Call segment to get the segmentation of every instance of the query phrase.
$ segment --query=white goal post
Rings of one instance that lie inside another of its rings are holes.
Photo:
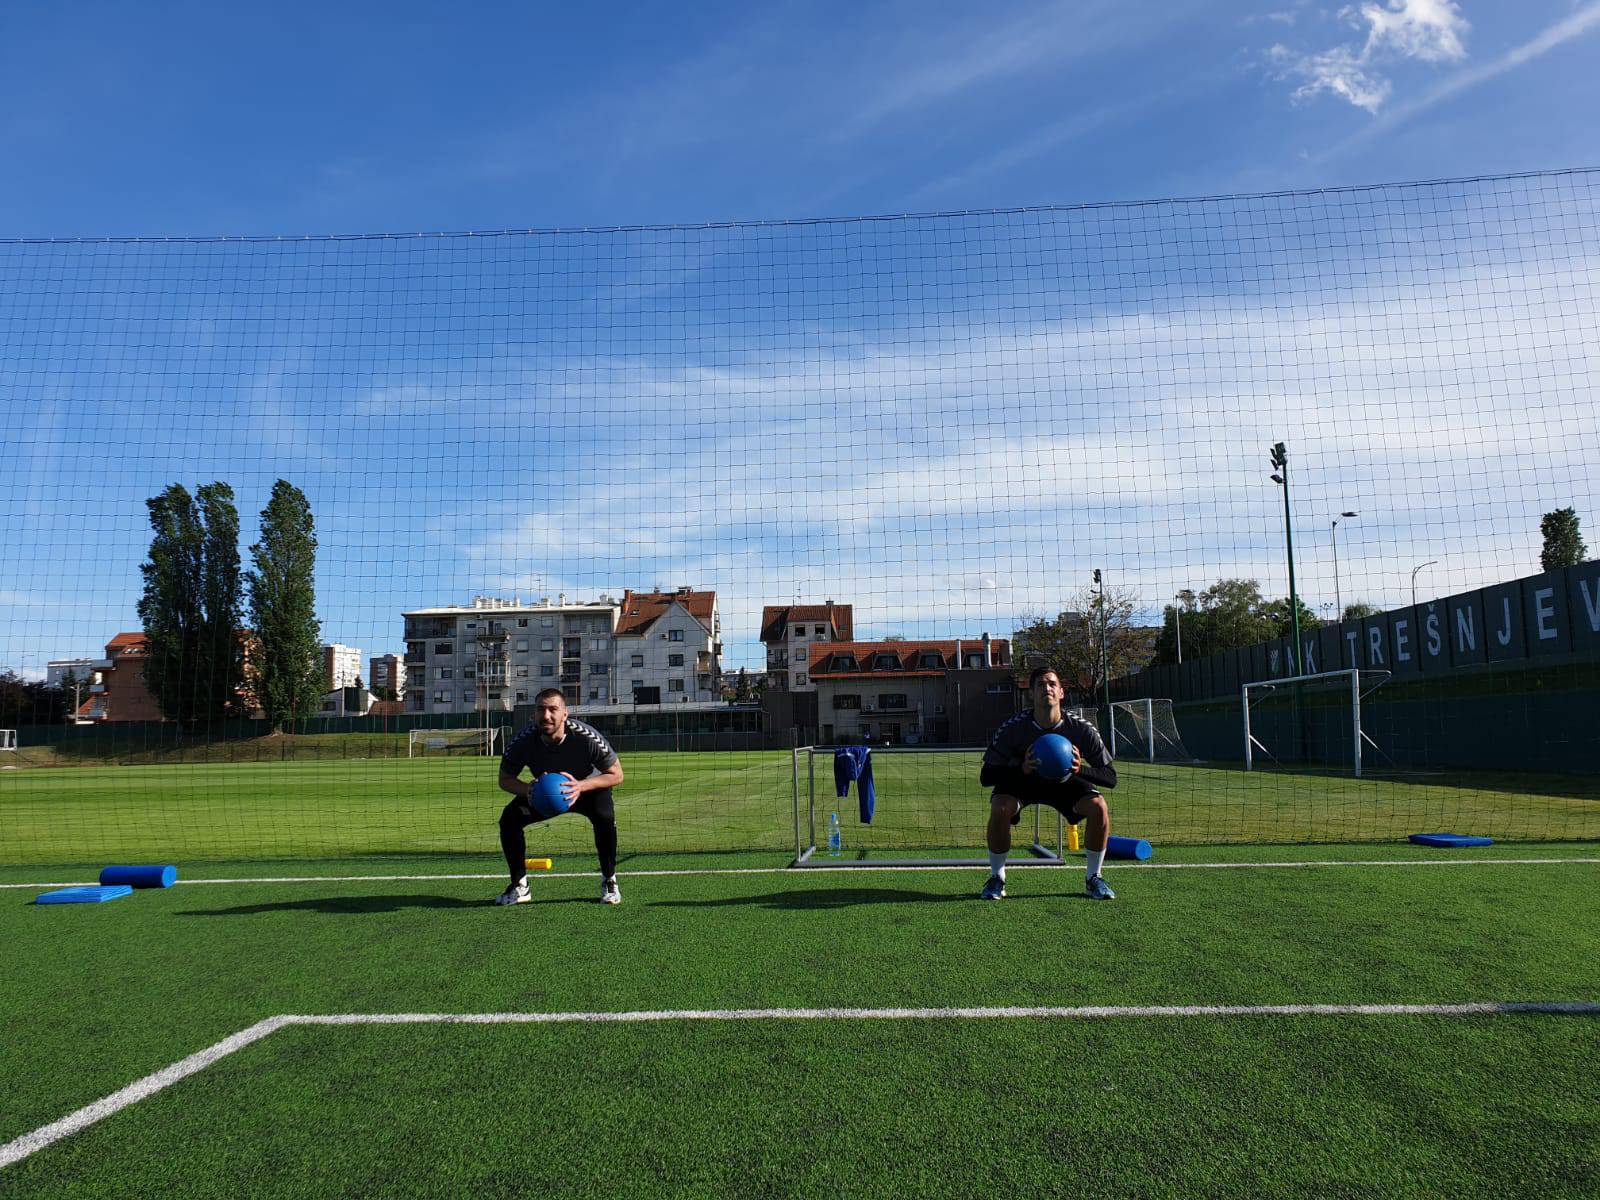
[[[408,757],[449,756],[490,756],[499,753],[501,728],[497,727],[450,729],[413,729],[408,733]]]
[[[0,752],[16,752],[18,748],[17,743],[17,731],[9,729],[0,730]]]
[[[1178,733],[1171,699],[1147,697],[1113,703],[1109,749],[1114,759],[1128,757],[1121,751],[1124,746],[1135,748],[1138,755],[1148,762],[1193,762]]]
[[[1354,776],[1359,777],[1363,774],[1364,745],[1377,749],[1377,745],[1365,732],[1362,726],[1361,711],[1362,700],[1389,679],[1389,672],[1344,669],[1244,683],[1241,690],[1244,745],[1244,770],[1253,771],[1255,751],[1259,751],[1276,760],[1272,753],[1252,732],[1251,711],[1253,695],[1258,698],[1293,685],[1315,684],[1347,691],[1351,727],[1350,744]]]

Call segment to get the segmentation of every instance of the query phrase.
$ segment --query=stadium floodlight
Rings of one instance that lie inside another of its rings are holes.
[[[1416,579],[1418,572],[1429,566],[1436,565],[1439,560],[1430,560],[1430,561],[1422,563],[1413,568],[1411,575],[1411,586],[1412,606],[1415,607],[1416,603]]]
[[[1335,620],[1342,620],[1344,612],[1340,584],[1337,545],[1337,527],[1340,520],[1359,517],[1358,511],[1345,511],[1332,521],[1332,536],[1333,562],[1336,592],[1335,610]]]
[[[1289,603],[1293,641],[1290,660],[1296,676],[1302,672],[1302,653],[1292,538],[1292,524],[1288,480],[1287,455],[1285,442],[1279,441],[1272,446],[1270,455],[1271,465],[1276,469],[1270,478],[1282,488],[1284,501],[1286,546],[1289,586]]]

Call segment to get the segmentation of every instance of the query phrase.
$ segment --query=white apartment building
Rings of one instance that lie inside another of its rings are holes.
[[[760,638],[766,648],[767,685],[774,690],[803,693],[816,691],[810,668],[815,657],[817,645],[851,640],[853,636],[853,604],[835,604],[831,599],[822,604],[764,605]]]
[[[570,705],[611,703],[614,699],[613,675],[618,604],[607,595],[594,602],[568,604],[563,594],[553,604],[548,597],[530,603],[479,596],[468,606],[451,606],[403,612],[405,630],[406,713],[451,714],[511,711],[547,687],[560,687]]]
[[[372,657],[369,661],[368,686],[374,693],[383,694],[390,690],[396,698],[402,698],[406,691],[406,667],[403,657],[393,654]]]
[[[362,665],[362,650],[335,643],[323,645],[323,663],[324,687],[326,691],[355,686],[360,677]]]
[[[716,593],[683,587],[670,592],[625,592],[616,628],[616,699],[622,703],[663,704],[717,701],[720,697],[722,644]]]

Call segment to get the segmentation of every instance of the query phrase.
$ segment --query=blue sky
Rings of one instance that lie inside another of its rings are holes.
[[[0,245],[1,480],[0,665],[32,673],[134,626],[147,497],[171,481],[234,483],[249,543],[273,479],[287,476],[310,494],[322,537],[318,587],[326,636],[372,653],[400,649],[399,610],[490,595],[573,595],[682,583],[720,591],[731,665],[754,664],[761,603],[853,600],[862,634],[1005,635],[1022,615],[1065,608],[1098,564],[1150,614],[1178,588],[1246,574],[1283,593],[1280,496],[1262,480],[1265,444],[1285,437],[1294,455],[1301,588],[1315,608],[1333,592],[1328,517],[1361,509],[1339,532],[1343,598],[1404,603],[1414,565],[1433,596],[1536,570],[1538,514],[1574,502],[1593,532],[1599,270],[1596,175],[886,222],[782,223],[818,216],[1018,207],[1289,190],[1594,165],[1600,4],[1499,5],[1393,0],[1387,4],[875,6],[607,10],[604,21],[555,10],[302,9],[233,16],[209,8],[11,7],[0,21],[1,237],[273,235],[651,225],[633,232],[468,238]],[[691,229],[735,217],[771,223]]]

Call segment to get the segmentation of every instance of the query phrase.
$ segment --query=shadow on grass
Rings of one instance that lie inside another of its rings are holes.
[[[288,901],[262,903],[207,910],[197,910],[175,914],[182,917],[208,917],[252,915],[277,912],[319,912],[335,915],[389,914],[411,908],[466,909],[494,907],[492,897],[466,899],[439,895],[415,894],[417,895],[334,896]],[[563,897],[533,900],[531,906],[559,904],[598,904],[598,898]]]
[[[702,908],[753,905],[780,910],[836,909],[871,904],[936,903],[962,902],[975,899],[977,895],[948,895],[887,888],[844,888],[821,890],[797,890],[709,900],[662,900],[649,902],[652,907],[673,907]]]

